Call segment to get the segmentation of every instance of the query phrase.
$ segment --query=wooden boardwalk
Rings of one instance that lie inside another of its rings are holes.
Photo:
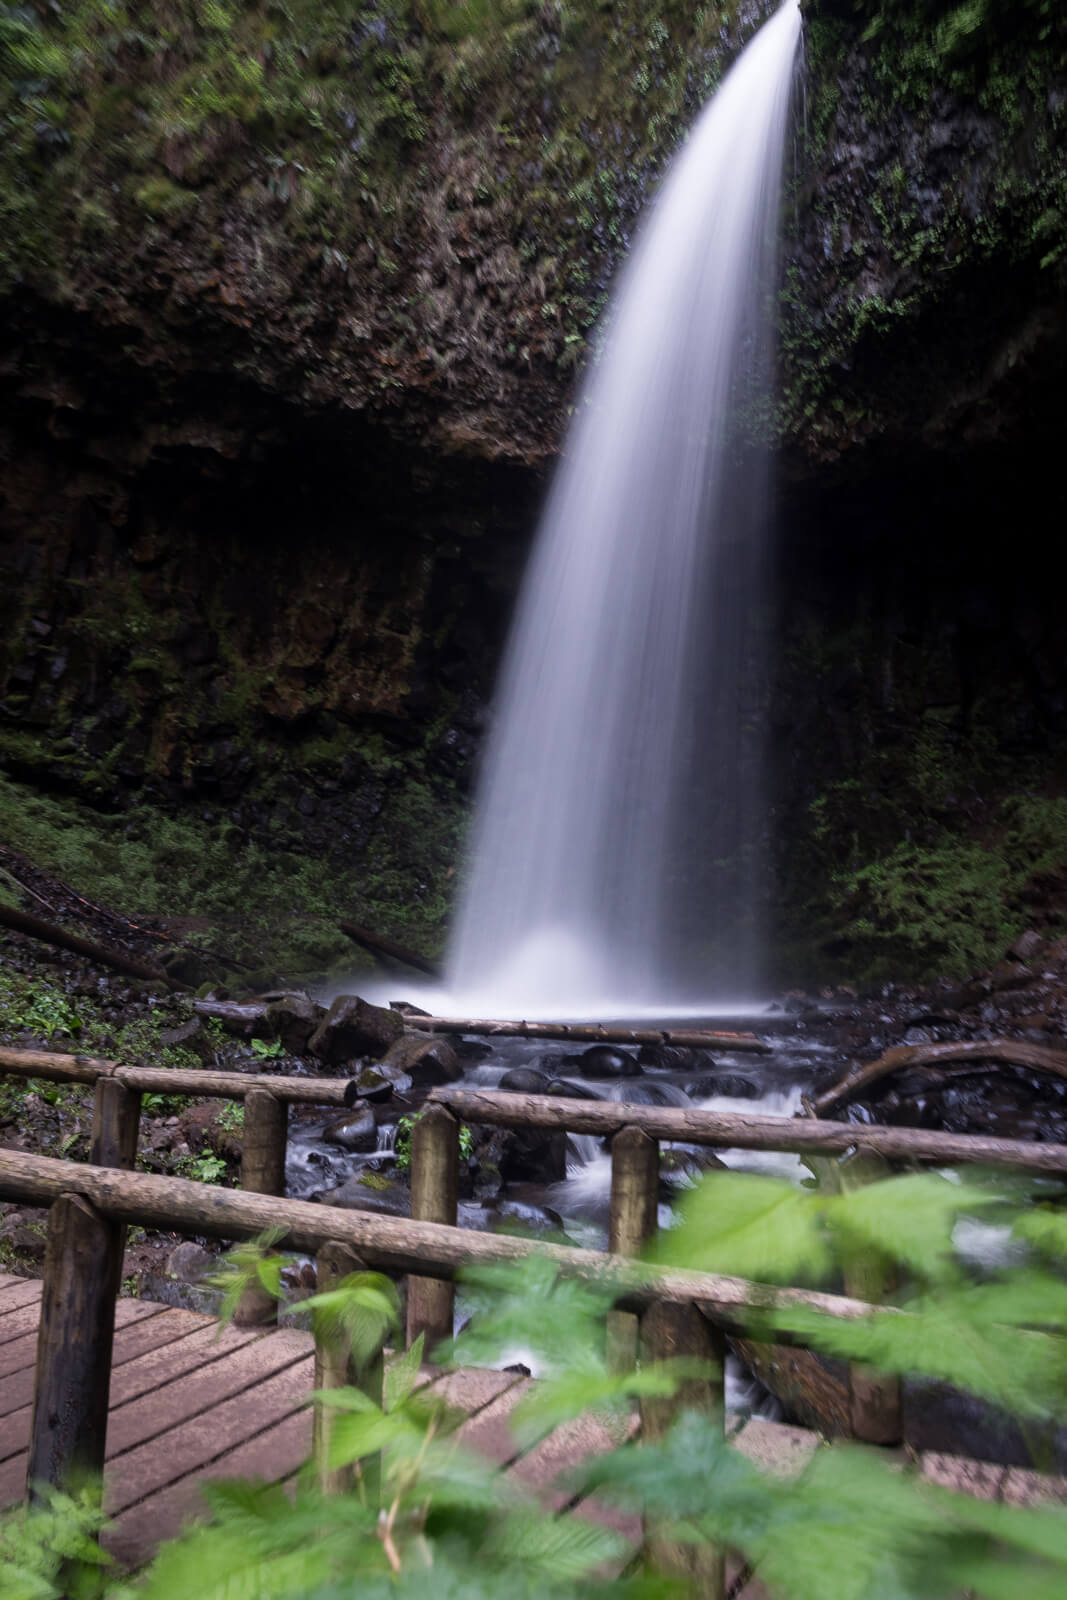
[[[212,1317],[151,1302],[120,1298],[117,1304],[105,1475],[105,1507],[113,1521],[104,1543],[124,1566],[142,1565],[158,1544],[203,1510],[199,1484],[210,1478],[250,1475],[277,1482],[291,1477],[310,1454],[312,1418],[305,1399],[313,1386],[313,1340],[298,1329],[219,1331]],[[426,1376],[427,1386],[468,1415],[459,1436],[562,1511],[593,1518],[638,1541],[639,1522],[595,1501],[569,1502],[553,1483],[560,1471],[619,1442],[593,1414],[563,1426],[526,1453],[520,1451],[509,1425],[510,1413],[531,1382],[515,1373],[473,1369]],[[42,1282],[0,1275],[0,1508],[18,1502],[24,1491]],[[981,1495],[1019,1502],[1050,1494],[1067,1499],[1067,1481],[931,1454],[921,1461],[924,1477]],[[760,1466],[796,1472],[819,1446],[818,1436],[805,1430],[755,1419],[741,1426],[733,1442]],[[737,1600],[757,1600],[764,1592],[750,1581]]]

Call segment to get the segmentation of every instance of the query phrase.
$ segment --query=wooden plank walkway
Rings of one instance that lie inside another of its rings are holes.
[[[313,1343],[310,1335],[295,1329],[218,1331],[214,1318],[149,1302],[121,1298],[117,1304],[105,1475],[105,1507],[113,1519],[105,1544],[125,1567],[139,1566],[158,1544],[203,1510],[199,1484],[214,1477],[255,1476],[274,1482],[290,1478],[310,1454],[312,1417],[305,1400],[313,1385]],[[510,1414],[531,1383],[516,1373],[476,1369],[427,1376],[427,1387],[469,1415],[459,1436],[540,1495],[556,1510],[594,1519],[638,1541],[639,1521],[592,1500],[570,1502],[556,1484],[559,1472],[619,1442],[602,1419],[591,1414],[563,1426],[524,1453],[510,1429]],[[24,1493],[41,1282],[0,1275],[0,1508],[16,1503]],[[929,1455],[922,1459],[923,1475],[954,1488],[1018,1504],[1051,1495],[1067,1501],[1067,1481],[950,1457]],[[797,1472],[820,1445],[814,1432],[753,1418],[739,1428],[733,1443],[761,1467]],[[762,1600],[763,1590],[749,1581],[736,1600]]]

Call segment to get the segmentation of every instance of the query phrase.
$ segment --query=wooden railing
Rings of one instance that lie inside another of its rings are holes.
[[[609,1341],[617,1364],[633,1361],[639,1339],[646,1356],[719,1354],[725,1333],[744,1331],[752,1313],[772,1311],[786,1341],[792,1307],[852,1320],[871,1313],[867,1300],[790,1288],[776,1288],[712,1274],[649,1268],[634,1260],[656,1228],[661,1139],[706,1146],[832,1155],[855,1149],[898,1161],[979,1164],[1053,1174],[1067,1173],[1067,1147],[932,1132],[451,1088],[435,1090],[412,1132],[412,1220],[341,1209],[283,1198],[288,1104],[350,1104],[350,1080],[129,1067],[92,1058],[2,1049],[0,1072],[95,1085],[89,1164],[0,1150],[0,1199],[50,1207],[28,1482],[67,1483],[75,1471],[102,1471],[115,1299],[119,1290],[125,1225],[132,1224],[230,1240],[248,1239],[281,1227],[286,1247],[315,1254],[322,1285],[364,1266],[409,1277],[407,1338],[425,1334],[428,1346],[452,1334],[455,1274],[469,1264],[516,1261],[535,1251],[550,1258],[564,1274],[609,1285],[614,1301]],[[595,1134],[612,1140],[610,1247],[607,1253],[461,1230],[456,1226],[461,1121]],[[134,1171],[142,1091],[244,1100],[243,1192]],[[343,1354],[321,1339],[316,1348],[316,1387],[354,1380],[380,1393],[380,1366],[353,1375]],[[326,1467],[322,1424],[316,1434],[323,1483],[337,1486]],[[649,1411],[649,1429],[662,1431],[663,1411]],[[721,1376],[705,1397],[721,1408]]]

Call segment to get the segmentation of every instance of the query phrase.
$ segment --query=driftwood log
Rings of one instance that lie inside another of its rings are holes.
[[[186,987],[172,979],[158,967],[80,937],[30,914],[10,907],[0,906],[0,924],[33,938],[70,951],[133,976],[160,983],[172,990],[182,990]]]
[[[873,1063],[855,1066],[838,1083],[809,1103],[816,1116],[822,1116],[887,1075],[904,1067],[929,1066],[968,1060],[976,1060],[1022,1067],[1067,1079],[1067,1053],[1042,1046],[1004,1039],[986,1041],[948,1042],[893,1047]]]
[[[484,1037],[518,1037],[595,1044],[667,1045],[682,1048],[720,1049],[745,1052],[768,1052],[771,1046],[751,1032],[731,1032],[712,1030],[633,1028],[596,1024],[516,1021],[468,1018],[448,1018],[405,1013],[405,1027],[433,1033],[469,1034]]]
[[[411,967],[433,978],[440,977],[440,970],[437,965],[393,940],[344,919],[337,926],[351,940],[375,955],[382,955]]]

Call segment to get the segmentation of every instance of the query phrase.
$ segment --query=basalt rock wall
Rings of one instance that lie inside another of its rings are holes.
[[[422,940],[439,934],[488,695],[517,578],[607,287],[666,158],[768,4],[536,6],[527,3],[142,7],[137,16],[86,1],[3,14],[0,437],[0,758],[18,781],[83,798],[105,811],[159,803],[274,844],[388,866],[373,905]],[[866,885],[826,886],[904,848],[998,847],[1003,797],[1019,790],[1056,804],[1067,671],[1058,623],[1061,419],[1067,226],[1067,27],[1052,4],[810,1],[783,227],[781,403],[738,424],[776,444],[782,465],[783,588],[764,620],[777,652],[764,703],[776,750],[777,900],[793,907],[794,951],[868,967]],[[926,966],[961,959],[941,940],[914,957]],[[1017,919],[1032,872],[1019,868],[1009,886]],[[1031,867],[1056,847],[1030,842]]]

